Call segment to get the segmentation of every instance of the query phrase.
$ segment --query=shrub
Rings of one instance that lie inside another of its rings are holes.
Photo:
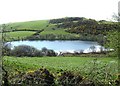
[[[118,86],[120,85],[120,74],[118,74],[116,81],[115,79],[115,84]]]
[[[36,56],[43,56],[42,52],[31,46],[25,45],[19,45],[21,46],[17,46],[11,51],[11,55],[20,57],[23,56],[29,56],[31,57]]]
[[[79,84],[83,81],[83,77],[82,76],[73,74],[72,72],[66,71],[67,72],[63,72],[59,77],[58,80],[58,84],[61,86],[76,86],[81,85]]]
[[[17,77],[15,77],[11,80],[12,84],[16,84],[27,85],[33,85],[37,86],[35,85],[46,86],[51,86],[55,84],[54,80],[54,76],[46,69],[45,68],[41,68],[41,69],[34,71],[30,71],[26,73],[21,73],[17,75],[15,76]],[[19,80],[18,78],[19,76]]]
[[[118,68],[112,65],[116,63],[113,62],[108,64],[104,63],[102,63],[96,59],[92,60],[94,61],[87,63],[91,65],[88,65],[90,66],[86,65],[83,67],[81,73],[83,70],[83,72],[86,76],[90,82],[93,82],[95,86],[105,86],[103,85],[115,86],[115,82],[114,81],[115,75],[113,74],[117,73],[118,70],[115,70]]]
[[[93,44],[93,46],[90,46],[89,50],[90,49],[92,53],[95,53],[96,52],[96,48]]]
[[[56,53],[52,50],[48,50],[47,52],[47,56],[56,56]]]
[[[42,52],[44,55],[45,56],[56,56],[56,53],[52,50],[48,49],[44,47],[43,49],[42,47]]]
[[[11,49],[11,44],[9,43],[5,43],[4,45],[3,43],[2,50],[2,55],[10,55]]]
[[[21,46],[17,46],[12,50],[11,51],[11,55],[19,57],[25,56],[32,57],[36,57],[34,56],[38,57],[41,56],[39,57],[44,56],[56,56],[56,53],[52,50],[46,48],[42,48],[42,50],[39,50],[31,46],[25,45],[19,45]]]

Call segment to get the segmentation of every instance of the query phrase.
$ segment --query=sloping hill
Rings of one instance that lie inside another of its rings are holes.
[[[5,27],[4,34],[7,35],[7,39],[8,41],[13,40],[27,40],[25,39],[34,40],[74,40],[78,39],[83,40],[88,40],[97,41],[99,39],[103,39],[103,38],[106,34],[107,31],[112,30],[116,30],[117,26],[117,23],[113,22],[109,22],[104,20],[98,21],[91,19],[87,19],[83,17],[67,17],[65,18],[56,19],[46,20],[29,21],[27,22],[20,22],[5,24]]]
[[[48,39],[45,37],[49,36],[50,37],[49,40],[59,39],[62,38],[60,39],[65,39],[65,36],[72,36],[67,38],[70,39],[72,38],[70,37],[75,38],[73,37],[78,37],[78,35],[76,34],[72,34],[68,32],[64,31],[66,30],[62,28],[58,28],[56,25],[58,24],[51,24],[50,25],[49,20],[40,20],[38,21],[32,21],[24,22],[10,23],[5,25],[6,27],[5,31],[4,32],[5,36],[7,33],[7,37],[6,35],[8,41],[13,40],[23,40],[28,39],[32,40],[36,39],[40,39],[44,40],[42,39]],[[39,38],[36,38],[37,35],[37,37],[40,36]],[[58,36],[60,37],[57,37]]]
[[[12,29],[15,30],[13,29],[18,30],[38,30],[42,29],[46,27],[47,24],[48,26],[49,21],[47,20],[39,20],[37,21],[33,21],[23,22],[11,23],[7,24],[7,29]]]

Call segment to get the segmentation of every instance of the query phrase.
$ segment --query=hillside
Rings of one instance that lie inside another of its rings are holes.
[[[104,37],[108,31],[113,30],[117,30],[118,28],[118,27],[117,23],[113,22],[106,21],[104,20],[98,21],[91,19],[87,19],[83,17],[67,17],[65,18],[56,19],[46,20],[41,20],[25,22],[21,22],[5,24],[4,35],[7,35],[7,41],[16,40],[27,40],[25,39],[34,40],[83,40],[98,41],[103,42]]]

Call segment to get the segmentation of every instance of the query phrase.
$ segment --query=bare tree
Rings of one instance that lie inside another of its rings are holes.
[[[91,45],[89,49],[93,52],[91,53],[94,53],[96,52],[96,47],[93,45],[92,47]]]
[[[118,13],[116,14],[114,13],[112,17],[113,17],[113,19],[119,22],[120,22],[120,0],[118,3]]]

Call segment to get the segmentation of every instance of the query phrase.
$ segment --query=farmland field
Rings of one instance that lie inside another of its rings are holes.
[[[20,79],[21,74],[31,74],[36,72],[33,72],[41,68],[47,68],[54,76],[56,80],[58,80],[60,74],[61,76],[62,72],[69,71],[73,72],[74,73],[82,76],[86,79],[88,79],[92,80],[96,83],[99,83],[96,80],[97,77],[97,80],[104,84],[106,83],[107,85],[111,80],[112,82],[115,81],[117,79],[118,69],[118,62],[116,58],[110,58],[106,57],[102,58],[98,58],[98,59],[94,57],[18,57],[4,56],[3,59],[3,64],[4,68],[8,73],[9,76],[8,77],[9,82],[16,82],[13,80],[20,80],[23,78],[21,77]],[[57,85],[57,81],[56,81],[55,82]],[[97,86],[96,84],[95,86]]]
[[[30,31],[16,31],[14,32],[8,32],[7,35],[11,37],[26,37],[31,35],[35,33],[36,32]]]
[[[13,29],[20,30],[24,29],[31,30],[39,30],[45,28],[48,23],[48,20],[40,20],[36,21],[23,22],[11,23],[7,24],[7,27],[5,28],[10,29],[12,28]]]
[[[68,33],[63,30],[65,29],[60,29],[56,30],[46,29],[46,30],[40,33],[41,34],[57,34],[55,35],[60,34],[66,35],[71,33]]]
[[[37,69],[42,67],[42,66],[49,69],[54,72],[56,72],[56,71],[61,69],[63,70],[76,71],[76,70],[80,72],[81,70],[81,68],[86,67],[90,67],[94,64],[91,62],[95,61],[93,60],[97,58],[91,57],[21,57],[23,58],[15,57],[10,57],[6,56],[4,57],[3,58],[3,64],[7,66],[5,67],[8,67],[8,69],[12,70],[12,71],[16,69],[21,70],[19,71],[33,70]],[[117,59],[111,58],[98,58],[97,61],[99,64],[99,66],[105,66],[103,65],[107,64],[111,67],[113,68],[111,72],[116,73],[117,71]]]
[[[62,35],[66,36],[61,39],[66,39],[64,38],[69,36],[72,37],[68,39],[77,38],[79,38],[80,35],[71,33],[69,33],[64,30],[67,30],[63,28],[59,28],[55,25],[57,24],[49,24],[49,20],[36,20],[38,21],[34,21],[22,22],[10,23],[6,24],[6,30],[9,32],[3,32],[9,36],[8,38],[7,36],[7,41],[10,41],[24,39],[25,41],[25,37],[27,37],[31,36],[35,33],[38,33],[36,34],[46,37],[44,36],[49,35],[51,34],[57,37],[60,36],[59,39],[63,36]],[[40,32],[39,32],[40,30],[44,30]],[[9,38],[10,36],[11,38],[11,39]],[[51,37],[50,39],[52,39]],[[12,32],[13,31],[15,32]]]

